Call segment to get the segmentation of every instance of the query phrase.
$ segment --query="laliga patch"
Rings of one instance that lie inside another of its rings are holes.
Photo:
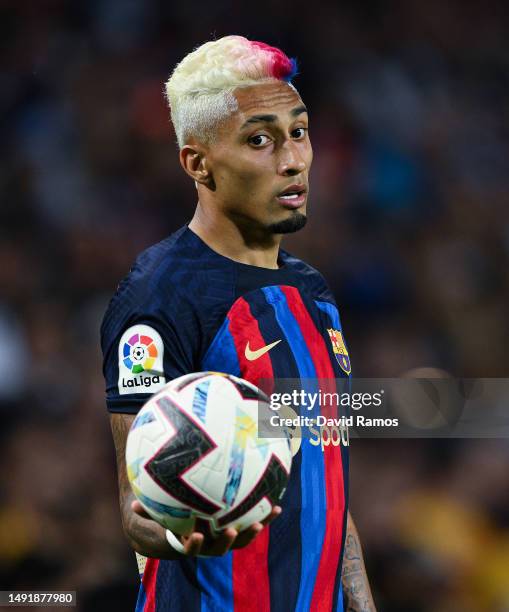
[[[348,375],[351,373],[351,365],[350,360],[346,346],[341,331],[331,328],[327,329],[332,345],[334,354],[339,365],[344,372]]]
[[[120,339],[118,351],[119,365],[118,389],[120,395],[139,393],[153,394],[161,389],[166,383],[163,366],[164,345],[160,334],[150,326],[142,324],[137,324],[126,330]]]

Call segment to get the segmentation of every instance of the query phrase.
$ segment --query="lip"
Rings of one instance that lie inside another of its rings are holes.
[[[307,189],[306,185],[302,184],[292,184],[286,188],[277,195],[277,199],[280,204],[284,207],[290,209],[295,209],[300,207],[306,202],[307,194]],[[281,197],[288,193],[295,193],[296,191],[299,195],[293,199],[289,199]]]

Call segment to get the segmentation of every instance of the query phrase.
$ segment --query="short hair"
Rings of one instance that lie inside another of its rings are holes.
[[[237,110],[238,106],[233,92],[236,88],[249,86],[269,81],[285,81],[291,84],[291,80],[297,73],[296,60],[288,57],[279,49],[257,41],[251,41],[242,36],[231,35],[205,43],[186,56],[176,67],[165,85],[166,94],[179,147],[182,148],[189,137],[194,135],[201,141],[208,143],[212,141],[219,123]]]

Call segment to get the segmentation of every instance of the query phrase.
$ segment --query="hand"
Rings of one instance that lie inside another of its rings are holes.
[[[281,513],[282,509],[278,506],[274,506],[271,512],[263,521],[255,523],[240,533],[236,530],[232,528],[223,529],[217,537],[211,537],[208,533],[198,530],[192,533],[188,536],[179,536],[184,546],[184,555],[189,556],[195,556],[199,555],[208,556],[221,556],[227,553],[231,549],[235,549],[244,547],[251,543],[260,532]],[[138,500],[134,500],[131,504],[131,508],[135,513],[144,518],[148,518],[154,520],[146,512],[141,504]]]

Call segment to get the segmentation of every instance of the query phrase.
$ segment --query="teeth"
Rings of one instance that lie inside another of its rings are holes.
[[[294,199],[299,197],[299,194],[295,193],[291,193],[293,194],[287,194],[280,196],[281,198],[288,199]]]

